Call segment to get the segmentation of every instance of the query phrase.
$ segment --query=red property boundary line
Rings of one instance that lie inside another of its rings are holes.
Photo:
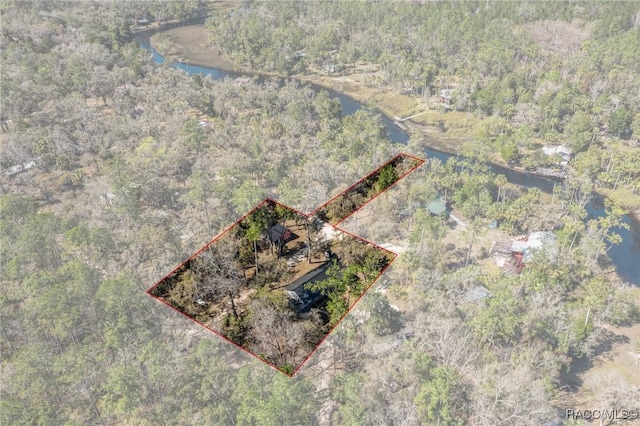
[[[149,296],[213,333],[217,336],[230,343],[237,348],[259,360],[271,368],[292,378],[340,324],[345,317],[350,313],[360,300],[372,287],[397,258],[398,254],[391,251],[363,238],[338,227],[339,224],[343,222],[409,174],[425,163],[425,160],[408,154],[400,153],[343,191],[308,214],[291,207],[271,198],[266,198],[245,214],[226,228],[200,249],[190,256],[144,292]],[[336,230],[392,255],[391,259],[379,274],[355,301],[352,305],[340,318],[336,323],[291,373],[286,372],[278,368],[264,359],[232,341],[222,334],[183,312],[160,298],[153,295],[151,291],[172,275],[184,267],[187,263],[200,254],[233,228],[238,225],[247,217],[266,204],[273,203],[293,211],[302,216],[310,218],[317,212],[376,173],[382,168],[395,161],[401,157],[407,157],[416,160],[418,164],[399,177],[390,185],[346,216],[334,225],[330,225]]]
[[[346,234],[375,247],[379,250],[390,253],[392,256],[391,260],[385,265],[377,276],[363,292],[339,319],[336,323],[316,345],[312,351],[305,357],[295,369],[289,377],[292,377],[303,367],[306,362],[317,350],[321,345],[333,332],[341,323],[346,316],[353,310],[362,297],[364,297],[371,288],[380,278],[388,267],[395,261],[399,254],[393,252],[363,238],[355,235],[349,232],[334,226],[335,229]]]
[[[308,214],[308,216],[312,216],[348,192],[352,190],[360,184],[377,173],[383,168],[397,160],[398,158],[405,157],[410,158],[418,162],[418,164],[399,177],[397,177],[395,181],[380,192],[355,209],[348,215],[341,219],[332,226],[336,227],[354,214],[383,193],[392,187],[398,182],[419,167],[425,163],[425,160],[419,158],[405,153],[400,153],[365,176],[357,182],[341,192]]]

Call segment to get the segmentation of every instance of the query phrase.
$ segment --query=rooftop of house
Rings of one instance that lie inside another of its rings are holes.
[[[491,296],[490,291],[484,286],[479,284],[474,287],[470,289],[465,293],[464,297],[467,301],[477,303],[485,299],[486,298]]]
[[[563,145],[552,145],[550,146],[545,146],[541,149],[545,154],[550,156],[556,154],[560,155],[564,157],[569,157],[573,154],[572,149]]]
[[[279,224],[277,224],[268,229],[267,231],[270,241],[274,243],[281,240],[285,242],[290,240],[296,238],[296,235],[292,233],[289,229]]]
[[[502,240],[494,242],[491,250],[491,254],[502,257],[517,254],[522,255],[522,261],[525,263],[529,262],[537,251],[544,252],[550,260],[554,261],[558,254],[558,248],[556,236],[552,232],[546,231],[537,231],[529,234],[526,240],[518,240],[512,241]]]
[[[440,91],[440,97],[451,100],[452,98],[452,90],[450,89],[443,89],[441,90]]]
[[[429,203],[426,208],[430,213],[435,215],[439,215],[447,211],[446,204],[443,197],[439,196],[435,199],[435,200]]]

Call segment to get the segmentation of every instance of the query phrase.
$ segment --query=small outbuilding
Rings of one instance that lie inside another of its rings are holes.
[[[478,303],[482,302],[485,298],[491,297],[491,292],[484,286],[479,284],[474,287],[470,289],[465,293],[464,297],[466,301],[473,303]]]
[[[288,229],[280,224],[276,224],[267,230],[268,235],[270,242],[274,244],[279,243],[283,244],[295,238],[297,236]]]
[[[525,263],[531,260],[534,252],[539,251],[545,253],[551,262],[557,260],[558,250],[557,238],[552,232],[546,231],[537,231],[529,234],[527,241],[528,245],[527,251],[524,254],[523,260]]]
[[[446,206],[446,203],[443,197],[439,196],[437,198],[428,204],[426,208],[429,213],[437,216],[443,214],[447,214],[449,213]]]

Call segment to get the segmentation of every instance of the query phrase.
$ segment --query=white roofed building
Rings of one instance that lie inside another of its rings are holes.
[[[564,161],[568,162],[572,157],[573,153],[571,149],[565,146],[561,145],[554,145],[550,146],[543,146],[542,151],[548,156],[559,155]]]
[[[504,269],[509,268],[520,271],[525,264],[530,262],[537,252],[541,252],[545,254],[551,262],[555,262],[558,255],[558,249],[557,238],[552,232],[546,231],[537,231],[529,234],[527,238],[510,241],[506,240],[495,241],[492,246],[490,252],[494,257],[498,266]]]

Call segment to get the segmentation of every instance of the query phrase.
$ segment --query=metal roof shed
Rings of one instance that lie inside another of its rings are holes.
[[[443,198],[439,196],[435,200],[428,204],[426,208],[429,212],[430,213],[437,216],[447,212],[446,204]]]

